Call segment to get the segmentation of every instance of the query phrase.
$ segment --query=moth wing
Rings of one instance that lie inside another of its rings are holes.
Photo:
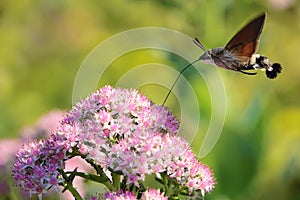
[[[225,47],[225,49],[232,53],[233,54],[237,57],[243,62],[247,62],[251,57],[251,55],[255,53],[257,50],[260,36],[265,22],[266,15],[264,12],[263,14],[254,19],[246,25],[229,41]]]

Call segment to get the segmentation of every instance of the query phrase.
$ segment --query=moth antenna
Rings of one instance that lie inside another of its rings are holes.
[[[198,39],[199,38],[195,38],[193,41],[194,43],[204,51],[206,51],[205,47],[204,47]]]
[[[165,98],[162,104],[164,107],[164,105],[175,85],[179,79],[182,73],[191,66],[195,63],[199,61],[201,59],[197,58],[199,59],[193,61],[193,62],[190,63],[181,70],[179,75],[177,77],[170,89]]]

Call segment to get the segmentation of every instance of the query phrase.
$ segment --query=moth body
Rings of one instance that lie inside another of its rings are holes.
[[[245,72],[251,70],[255,70],[260,69],[266,72],[266,76],[271,79],[276,78],[278,73],[281,73],[282,68],[279,63],[273,63],[265,56],[256,53],[258,46],[260,36],[265,22],[266,14],[264,13],[251,21],[244,27],[227,43],[225,47],[219,47],[207,50],[206,51],[204,47],[197,38],[193,42],[206,52],[198,59],[207,64],[215,65],[228,70],[237,71],[249,75],[253,75],[258,74],[255,72]]]

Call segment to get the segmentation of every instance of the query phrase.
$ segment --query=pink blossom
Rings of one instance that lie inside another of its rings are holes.
[[[145,191],[142,196],[141,199],[142,200],[167,200],[168,198],[164,196],[164,193],[160,193],[160,191],[155,189],[150,189],[146,191]]]
[[[201,190],[203,194],[210,191],[213,187],[215,183],[212,175],[209,170],[196,159],[192,153],[188,143],[177,135],[178,129],[178,121],[165,107],[156,105],[133,89],[127,89],[113,88],[109,86],[105,86],[84,99],[77,103],[67,115],[62,126],[68,126],[58,131],[59,135],[63,137],[62,141],[69,140],[70,136],[74,136],[75,141],[71,141],[65,146],[68,150],[72,147],[71,143],[76,144],[82,152],[87,154],[87,159],[93,159],[97,163],[103,167],[108,167],[114,171],[121,171],[124,176],[127,177],[127,184],[132,183],[139,187],[139,181],[143,181],[146,175],[155,174],[167,171],[171,178],[176,178],[177,181],[192,190]]]
[[[80,156],[98,166],[104,173],[122,175],[124,186],[133,184],[138,188],[147,175],[156,174],[158,178],[162,174],[166,174],[169,178],[177,181],[179,185],[190,192],[199,192],[203,195],[213,189],[215,184],[213,175],[209,168],[198,161],[192,152],[188,143],[182,138],[177,135],[179,123],[171,112],[167,108],[160,105],[156,105],[136,90],[130,89],[113,88],[106,85],[79,102],[67,113],[51,136],[45,140],[35,141],[24,146],[17,154],[17,159],[13,169],[13,175],[15,183],[31,193],[36,193],[40,195],[52,187],[56,189],[64,181],[58,171],[65,170],[65,162],[76,156]],[[116,193],[110,192],[105,195],[109,199],[136,199],[133,193],[127,192]],[[155,196],[159,199],[165,199],[164,194],[154,190],[150,190],[144,193],[144,200]],[[113,181],[108,175],[108,180]]]
[[[62,180],[59,173],[57,169],[64,169],[64,163],[61,159],[56,156],[57,150],[55,146],[49,141],[40,140],[38,141],[34,141],[30,143],[26,144],[20,149],[16,155],[16,161],[14,164],[12,171],[15,184],[23,188],[24,191],[28,191],[31,194],[41,194],[53,187],[58,191],[58,185]]]
[[[190,192],[200,190],[203,197],[206,192],[210,192],[214,187],[215,181],[213,174],[208,166],[204,165],[198,161],[192,152],[187,142],[183,140],[177,139],[172,142],[181,153],[175,155],[170,163],[167,168],[167,173],[171,178],[175,178],[179,183],[187,187]]]
[[[129,141],[133,144],[138,144],[142,138],[146,138],[153,133],[158,133],[163,134],[168,131],[175,135],[178,131],[178,122],[172,114],[164,107],[155,105],[144,96],[132,89],[127,89],[113,88],[110,86],[105,86],[79,102],[71,110],[62,121],[62,126],[51,136],[56,142],[63,143],[69,141],[63,146],[69,150],[76,145],[82,151],[81,153],[87,154],[87,159],[93,159],[97,163],[103,167],[110,163],[106,163],[109,155],[112,155],[111,151],[122,151]],[[136,158],[130,158],[132,159],[119,163],[125,165],[128,161],[132,162]],[[111,168],[117,171],[118,168]],[[124,141],[126,144],[122,145]]]
[[[134,194],[130,192],[125,192],[119,191],[118,193],[112,192],[106,192],[104,196],[104,199],[107,200],[136,200],[136,198]]]

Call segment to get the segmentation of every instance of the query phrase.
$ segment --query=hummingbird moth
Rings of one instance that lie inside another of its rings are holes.
[[[197,38],[193,40],[195,44],[201,48],[205,53],[198,59],[207,64],[215,65],[225,69],[240,72],[249,75],[256,75],[256,72],[245,72],[249,70],[255,70],[260,69],[266,71],[266,76],[271,79],[276,78],[278,73],[281,73],[282,68],[279,63],[271,63],[267,57],[256,53],[258,46],[260,36],[265,22],[266,14],[264,13],[251,21],[246,25],[227,43],[225,47],[219,47],[207,50],[204,47]]]
[[[171,87],[164,100],[162,105],[164,105],[176,83],[183,72],[195,63],[201,61],[207,64],[215,65],[225,69],[240,72],[244,74],[251,75],[256,75],[256,72],[246,72],[249,70],[255,70],[260,69],[266,71],[266,76],[271,79],[277,78],[277,74],[281,73],[282,68],[279,63],[273,63],[265,56],[256,53],[258,47],[259,39],[265,22],[266,16],[265,12],[259,16],[251,21],[246,25],[227,43],[225,47],[219,47],[207,50],[204,47],[196,37],[193,42],[202,49],[205,53],[196,60],[190,63],[182,69]]]

